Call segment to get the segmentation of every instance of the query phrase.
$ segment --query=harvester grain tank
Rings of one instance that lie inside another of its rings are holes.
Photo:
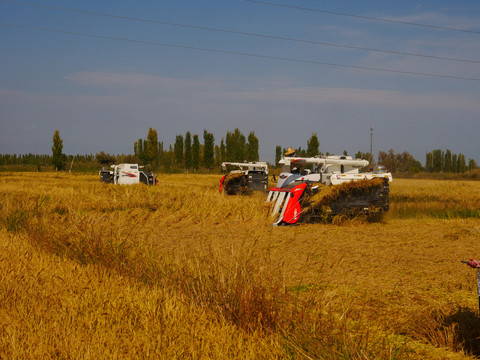
[[[271,214],[274,219],[274,225],[285,225],[303,222],[322,222],[337,216],[354,217],[360,215],[364,215],[372,219],[377,215],[382,214],[388,211],[389,182],[393,181],[391,173],[382,170],[374,171],[360,172],[361,168],[366,168],[370,163],[366,160],[353,158],[349,156],[330,156],[318,157],[285,157],[278,162],[283,167],[276,186],[270,189],[267,199],[271,204]]]
[[[228,173],[221,178],[219,190],[220,192],[224,191],[228,195],[245,195],[250,194],[254,191],[259,191],[268,192],[268,164],[265,162],[223,162],[221,165],[223,171]]]
[[[147,185],[156,185],[158,182],[156,178],[152,172],[144,170],[144,167],[137,164],[120,164],[116,165],[111,165],[111,170],[106,169],[102,169],[99,173],[101,182],[123,185],[129,185],[134,184],[143,183]]]

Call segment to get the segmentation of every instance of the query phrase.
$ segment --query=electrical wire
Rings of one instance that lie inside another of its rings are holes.
[[[343,16],[357,18],[374,21],[395,23],[398,24],[429,28],[433,29],[467,33],[476,34],[480,34],[480,31],[471,30],[455,28],[450,27],[410,22],[398,20],[384,18],[380,18],[360,15],[340,12],[317,9],[295,6],[271,2],[255,0],[245,0],[243,1],[254,3],[271,6],[289,8],[294,9],[328,14],[333,15]]]
[[[301,59],[275,56],[258,54],[207,48],[182,45],[150,41],[145,40],[131,39],[111,36],[85,33],[68,31],[37,27],[13,24],[0,22],[0,26],[5,26],[15,28],[19,28],[39,31],[56,33],[79,36],[93,38],[113,40],[140,44],[161,46],[184,49],[241,56],[267,59],[321,65],[354,69],[366,70],[389,73],[437,78],[474,81],[480,81],[480,78],[466,77],[440,74],[417,72],[398,70],[364,66],[325,62],[313,60]]]
[[[0,0],[2,2],[27,6],[36,7],[74,13],[106,17],[141,22],[159,24],[208,31],[226,33],[254,37],[271,39],[301,43],[313,45],[326,46],[381,53],[389,54],[425,58],[448,61],[472,63],[480,64],[480,60],[465,59],[408,52],[397,51],[350,45],[329,42],[315,41],[295,38],[270,35],[230,30],[203,26],[191,25],[158,20],[126,16],[116,15],[98,12],[79,10],[75,9],[51,6],[12,0]]]

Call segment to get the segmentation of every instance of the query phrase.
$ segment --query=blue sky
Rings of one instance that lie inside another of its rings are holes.
[[[66,154],[89,154],[103,151],[114,154],[133,153],[133,143],[139,138],[145,138],[150,127],[157,129],[160,139],[168,148],[178,134],[197,133],[202,141],[203,129],[213,132],[217,145],[227,132],[238,128],[246,135],[253,130],[259,139],[261,160],[273,162],[276,145],[306,148],[306,141],[314,131],[319,136],[321,152],[353,154],[370,150],[370,127],[374,127],[372,151],[407,151],[424,164],[426,152],[436,149],[450,150],[480,161],[480,3],[475,1],[344,1],[282,0],[260,1],[230,0],[198,1],[108,0],[104,1],[32,0],[32,2],[0,1],[0,153],[51,153],[53,131],[59,129]]]

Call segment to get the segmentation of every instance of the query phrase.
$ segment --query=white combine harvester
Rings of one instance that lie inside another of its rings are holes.
[[[391,173],[384,171],[376,171],[360,172],[360,169],[368,167],[369,161],[361,159],[355,159],[349,156],[305,157],[285,157],[278,162],[282,165],[282,172],[279,177],[276,187],[271,188],[266,201],[271,203],[271,213],[275,220],[275,225],[281,225],[294,224],[298,222],[320,222],[337,215],[352,217],[362,214],[372,217],[377,214],[386,212],[389,208],[388,198],[389,192],[389,182],[393,181]]]
[[[229,172],[221,178],[219,191],[222,192],[224,190],[227,195],[236,195],[240,194],[244,195],[249,194],[253,191],[268,191],[268,164],[265,162],[224,162],[221,166],[223,172]]]
[[[99,173],[101,182],[123,185],[129,185],[134,184],[143,183],[147,185],[156,185],[158,182],[153,173],[147,171],[143,171],[144,167],[137,164],[120,164],[116,165],[111,165],[112,170],[102,169]]]
[[[369,161],[361,159],[354,159],[350,156],[329,156],[325,157],[312,157],[308,158],[296,157],[284,157],[278,162],[283,167],[277,184],[277,188],[284,187],[290,183],[296,181],[308,181],[315,184],[320,183],[324,185],[338,185],[345,182],[355,181],[380,177],[388,178],[389,181],[393,181],[391,173],[383,171],[378,172],[366,172],[360,173],[359,170],[368,166]],[[304,169],[300,170],[301,166]]]

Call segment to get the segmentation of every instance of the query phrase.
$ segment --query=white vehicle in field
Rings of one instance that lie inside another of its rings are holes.
[[[277,183],[277,188],[284,187],[290,183],[296,181],[308,181],[311,183],[320,183],[324,185],[336,185],[347,182],[368,179],[373,179],[379,177],[387,178],[390,183],[393,179],[391,173],[384,171],[378,171],[360,172],[359,170],[368,166],[369,161],[361,159],[355,159],[350,156],[328,156],[324,157],[312,157],[308,158],[298,157],[284,157],[278,162],[283,167]]]
[[[265,162],[223,162],[221,165],[222,171],[228,173],[221,178],[219,192],[225,191],[226,194],[231,195],[243,194],[242,195],[250,194],[254,191],[261,191],[268,192],[268,164]]]
[[[99,172],[100,180],[106,183],[110,183],[122,185],[127,185],[134,184],[143,183],[147,185],[156,185],[158,182],[153,173],[144,170],[144,167],[137,164],[119,164],[117,165],[111,165],[112,170],[103,169]]]
[[[283,167],[276,186],[271,188],[266,201],[271,203],[271,214],[276,220],[274,225],[286,225],[301,222],[311,223],[324,221],[337,215],[351,217],[366,215],[371,219],[379,219],[379,215],[389,211],[389,182],[393,181],[391,173],[381,170],[376,171],[360,172],[360,169],[368,167],[369,161],[361,159],[355,159],[349,156],[321,156],[308,158],[296,157],[285,157],[278,162]]]

